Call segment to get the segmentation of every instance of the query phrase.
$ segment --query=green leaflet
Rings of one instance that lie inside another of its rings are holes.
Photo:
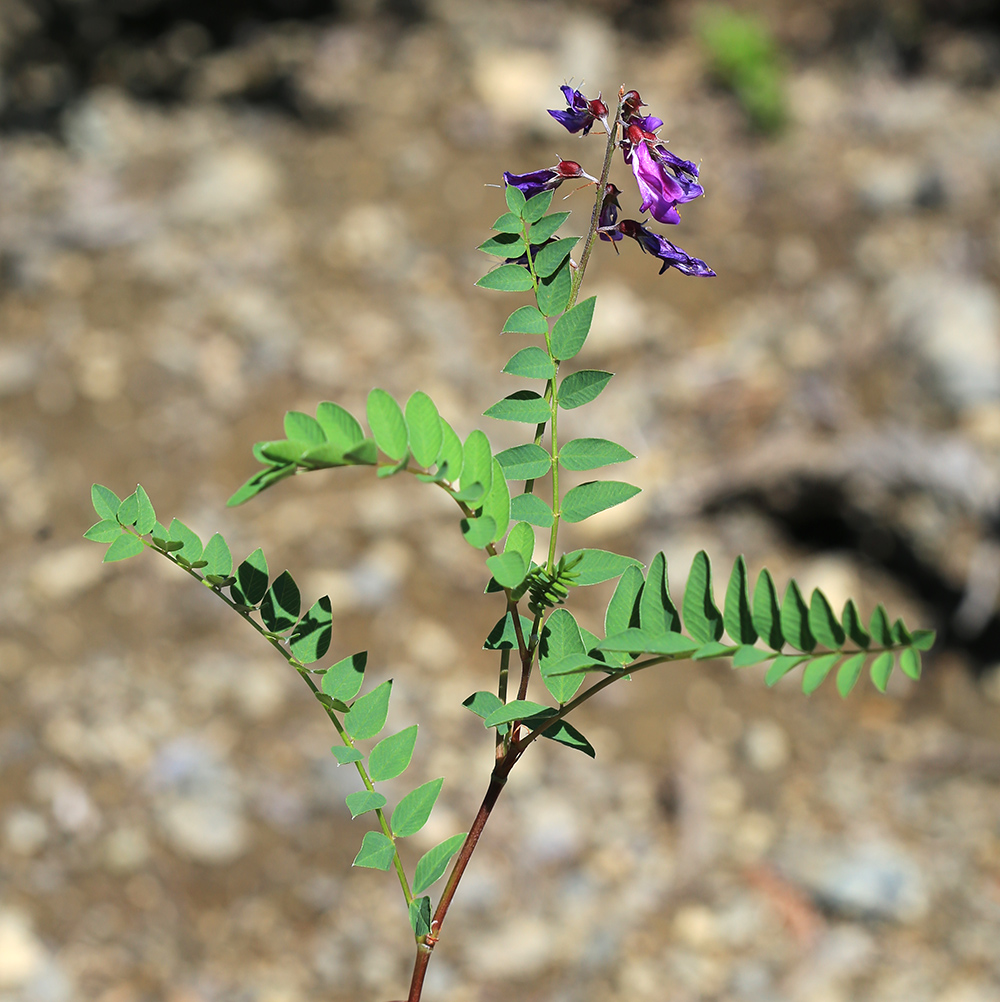
[[[460,527],[465,540],[476,549],[481,549],[488,545],[496,537],[496,524],[493,518],[488,516],[484,516],[479,518],[465,519],[460,520]]]
[[[525,378],[551,379],[555,376],[555,366],[552,360],[544,350],[536,346],[529,346],[518,351],[509,360],[502,370],[505,373]]]
[[[348,746],[335,745],[331,748],[331,752],[337,760],[339,765],[344,765],[363,760],[364,756],[358,749]]]
[[[354,792],[346,796],[345,800],[353,819],[363,814],[383,807],[386,802],[385,795],[366,789]]]
[[[579,627],[571,613],[564,609],[555,609],[546,620],[541,633],[539,648],[539,663],[543,682],[556,701],[563,704],[569,701],[579,689],[583,681],[583,674],[551,676],[546,674],[546,667],[554,665],[569,655],[586,655],[586,650]]]
[[[302,440],[281,439],[256,443],[255,449],[259,454],[259,458],[264,462],[275,464],[294,464],[298,462],[304,452],[311,448],[315,444]]]
[[[680,658],[692,655],[700,645],[695,641],[679,633],[669,632],[653,632],[646,629],[630,628],[606,638],[598,644],[597,650],[626,653],[645,652],[649,654]]]
[[[541,279],[546,279],[553,275],[567,259],[573,248],[579,240],[579,237],[569,237],[556,240],[540,248],[534,256],[534,267],[536,275]]]
[[[290,464],[279,467],[270,467],[260,471],[249,478],[227,501],[227,507],[233,507],[243,504],[262,491],[280,480],[295,474],[296,468],[294,464]]]
[[[637,565],[631,565],[624,570],[606,611],[605,620],[605,632],[608,637],[618,634],[631,627],[639,627],[639,599],[643,586],[642,572]]]
[[[666,560],[664,554],[660,551],[650,564],[645,586],[643,587],[639,606],[639,620],[642,630],[647,633],[656,634],[667,632],[679,632],[681,628],[681,619],[669,591]],[[696,648],[698,644],[693,644],[692,651]]]
[[[457,481],[460,476],[464,460],[464,451],[460,438],[445,419],[440,418],[442,433],[442,442],[440,451],[436,461],[439,469],[446,474],[446,478],[452,482]]]
[[[119,536],[110,545],[103,558],[103,563],[115,562],[137,556],[144,548],[140,539],[130,533],[122,532],[119,528]]]
[[[121,500],[110,488],[94,483],[91,492],[92,504],[98,516],[103,520],[117,520],[117,513],[121,505]]]
[[[728,656],[736,651],[731,645],[727,645],[714,640],[710,640],[699,647],[692,656],[692,660],[698,661],[705,660],[717,659]]]
[[[332,637],[332,609],[330,599],[325,596],[316,601],[305,616],[297,623],[291,635],[290,644],[290,652],[303,664],[309,664],[320,660],[329,650]]]
[[[499,724],[510,723],[517,720],[521,720],[545,711],[552,711],[552,708],[529,700],[514,700],[499,707],[484,718],[484,727],[493,728]]]
[[[520,390],[506,397],[485,410],[483,415],[502,420],[513,421],[532,424],[536,425],[548,421],[551,411],[549,402],[534,391]]]
[[[488,557],[485,564],[495,580],[504,588],[515,589],[523,582],[528,570],[528,566],[520,554],[516,550]]]
[[[520,233],[500,233],[489,238],[479,245],[478,250],[495,257],[510,258],[516,258],[523,254],[525,246],[524,241]]]
[[[141,485],[137,485],[135,493],[137,501],[137,516],[134,524],[136,532],[143,536],[152,531],[156,522],[155,511],[146,491]]]
[[[559,463],[563,468],[574,471],[585,471],[633,459],[634,455],[620,445],[605,439],[597,438],[579,438],[560,446],[558,457]]]
[[[414,875],[412,891],[413,895],[419,895],[439,879],[444,873],[450,860],[459,850],[467,837],[467,833],[460,833],[445,840],[425,853],[417,863]]]
[[[363,683],[367,659],[367,651],[363,651],[342,659],[330,667],[322,677],[321,686],[321,691],[332,698],[344,701],[353,699],[360,690]]]
[[[749,578],[745,559],[741,554],[734,564],[726,594],[724,621],[726,630],[731,638],[740,645],[753,645],[758,638],[758,633],[754,625],[749,596]]]
[[[443,436],[440,418],[436,407],[428,395],[420,391],[415,391],[407,401],[405,413],[405,418],[409,436],[409,446],[415,460],[421,467],[428,468],[434,464],[441,450]]]
[[[344,452],[363,442],[364,434],[361,425],[351,414],[342,407],[332,402],[323,402],[318,405],[316,418],[323,431],[328,442]]]
[[[531,493],[524,493],[514,496],[511,500],[510,514],[513,520],[524,521],[541,528],[548,528],[552,526],[554,519],[551,507],[542,499]]]
[[[530,567],[535,543],[535,534],[530,524],[522,521],[517,523],[511,530],[507,538],[504,549],[505,553],[509,552],[519,554],[526,568]]]
[[[374,737],[385,724],[391,692],[392,679],[382,683],[373,690],[355,701],[348,712],[344,716],[344,726],[348,734],[357,741]]]
[[[639,493],[641,489],[628,483],[615,481],[592,481],[570,489],[562,499],[562,520],[573,523],[580,522],[593,515],[622,503]]]
[[[921,660],[919,651],[913,647],[907,647],[900,652],[899,659],[899,664],[902,671],[910,678],[917,681],[921,675]]]
[[[492,229],[500,233],[513,234],[520,234],[522,230],[522,224],[520,218],[516,213],[508,212],[501,215],[493,224]]]
[[[429,896],[424,895],[413,899],[408,907],[409,920],[415,937],[419,938],[425,936],[431,932],[431,905]]]
[[[842,698],[846,698],[856,683],[863,669],[867,654],[862,651],[845,661],[839,668],[836,682],[838,691]]]
[[[819,589],[814,589],[811,598],[808,621],[812,634],[820,644],[832,650],[839,650],[843,645],[845,638],[845,633],[833,611],[828,600]]]
[[[521,212],[521,218],[531,224],[535,223],[543,217],[551,204],[553,192],[550,190],[541,192],[526,201],[525,205]]]
[[[576,561],[573,569],[577,576],[573,583],[577,586],[589,586],[613,579],[622,575],[628,567],[642,567],[641,562],[636,559],[600,549],[587,548],[569,552],[565,556],[567,562]]]
[[[547,474],[551,466],[551,456],[539,446],[532,443],[528,443],[504,450],[496,456],[502,468],[504,475],[508,480],[518,481],[541,478]]]
[[[401,774],[408,766],[412,758],[419,725],[415,724],[380,741],[370,752],[368,770],[370,778],[374,782],[389,780]]]
[[[474,484],[481,484],[482,492],[477,498],[489,491],[492,485],[493,459],[489,440],[481,430],[473,430],[468,436],[464,445],[464,459],[460,479],[460,486],[463,493],[472,490]]]
[[[803,674],[802,683],[802,690],[807,696],[815,691],[824,681],[834,666],[843,656],[841,652],[837,651],[815,658],[807,664]]]
[[[395,837],[408,837],[419,831],[427,821],[443,784],[443,778],[438,778],[420,786],[403,797],[392,812],[390,826]]]
[[[580,407],[596,398],[603,390],[612,377],[612,373],[601,370],[591,370],[587,369],[572,373],[564,378],[559,387],[559,407],[568,410]]]
[[[327,441],[323,428],[315,418],[298,411],[290,411],[285,414],[284,429],[286,439],[300,441],[314,445],[318,445]]]
[[[236,571],[236,583],[230,589],[233,600],[239,604],[249,606],[256,606],[262,599],[267,591],[268,583],[268,566],[262,550],[258,548],[245,559],[238,567]]]
[[[376,388],[370,391],[367,400],[367,419],[376,444],[380,450],[392,459],[401,460],[406,455],[408,443],[407,426],[402,410],[392,396],[382,389]]]
[[[265,595],[260,606],[261,619],[268,630],[274,633],[281,633],[295,625],[300,612],[301,599],[298,587],[287,570],[276,579]]]
[[[519,218],[521,218],[526,202],[524,195],[519,189],[513,186],[507,186],[505,189],[505,197],[508,207],[513,214]]]
[[[138,497],[135,491],[121,502],[116,514],[117,521],[123,526],[134,526],[138,518]]]
[[[596,758],[596,752],[592,745],[582,733],[564,720],[560,720],[542,732],[541,736],[582,752],[592,758]],[[534,727],[540,724],[532,721]]]
[[[478,287],[497,291],[514,292],[523,292],[533,289],[533,280],[527,269],[519,265],[513,264],[504,264],[487,273],[475,283]]]
[[[872,663],[870,670],[870,675],[873,683],[880,692],[885,693],[890,675],[894,665],[894,656],[892,652],[886,651],[877,655]]]
[[[710,561],[706,552],[702,550],[697,553],[690,569],[685,589],[682,607],[684,623],[693,638],[704,644],[719,640],[724,630],[723,616],[716,605],[713,593]]]
[[[113,541],[123,534],[123,528],[117,520],[107,519],[98,522],[91,526],[84,534],[84,538],[97,542],[108,543]]]
[[[869,628],[872,637],[878,645],[888,647],[893,645],[894,639],[887,613],[883,605],[879,604],[872,613]]]
[[[733,669],[737,668],[748,667],[760,663],[773,657],[773,653],[759,649],[751,645],[741,645],[736,651],[733,656]]]
[[[494,542],[500,539],[506,534],[510,519],[510,495],[506,480],[499,462],[493,458],[492,482],[489,490],[482,501],[482,519],[493,518],[495,529],[490,541]]]
[[[759,575],[753,598],[753,621],[761,639],[774,650],[780,650],[785,643],[781,625],[781,611],[775,585],[769,571],[763,569]]]
[[[797,582],[791,580],[788,585],[781,609],[781,628],[785,638],[790,646],[804,652],[811,652],[816,645],[816,641],[809,627],[809,610],[803,598]]]
[[[534,306],[529,305],[518,308],[507,318],[500,333],[520,333],[532,335],[545,335],[548,331],[548,323],[544,315]]]
[[[365,833],[361,848],[352,865],[379,869],[384,871],[389,869],[392,864],[395,854],[394,842],[380,831],[370,831]]]
[[[568,260],[554,274],[549,277],[540,280],[536,293],[536,300],[540,311],[547,317],[555,317],[564,312],[569,304],[572,288],[572,278]]]
[[[574,357],[584,345],[592,323],[596,297],[591,297],[576,305],[557,320],[553,328],[550,341],[552,353],[558,359],[564,361]]]
[[[776,684],[781,678],[800,664],[809,659],[808,655],[802,654],[800,655],[780,655],[775,659],[765,675],[765,684],[770,687]]]
[[[462,703],[475,714],[484,720],[497,710],[505,706],[496,694],[488,691],[479,691],[466,698]]]
[[[227,578],[232,574],[233,562],[230,550],[224,538],[219,533],[215,533],[205,545],[202,556],[207,562],[204,572],[206,576],[211,575]]]
[[[202,559],[203,553],[202,543],[198,535],[179,520],[174,518],[169,527],[168,532],[170,540],[177,540],[183,543],[182,547],[174,551],[175,557],[181,557],[191,565]]]
[[[540,245],[554,235],[554,234],[570,215],[570,212],[564,211],[544,216],[532,224],[529,231],[529,238],[533,246]]]

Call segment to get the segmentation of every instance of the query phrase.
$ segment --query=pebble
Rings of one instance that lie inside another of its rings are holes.
[[[790,755],[790,744],[787,732],[773,720],[762,719],[750,722],[747,726],[743,739],[743,750],[747,760],[754,769],[763,772],[772,772],[786,765]]]
[[[93,586],[105,576],[106,570],[101,563],[101,549],[90,542],[82,542],[59,548],[44,554],[35,561],[29,573],[29,583],[39,598],[46,601],[67,602]]]
[[[187,176],[172,197],[172,210],[180,219],[194,223],[223,226],[234,224],[259,214],[273,204],[281,189],[281,176],[274,162],[257,148],[234,144],[200,154],[191,162]]]
[[[3,907],[0,911],[0,989],[10,990],[23,987],[42,973],[47,957],[47,950],[41,941],[33,932],[28,918],[23,912]]]
[[[15,807],[4,818],[4,839],[6,847],[15,854],[29,856],[34,854],[43,847],[48,838],[48,825],[41,814],[23,807]]]

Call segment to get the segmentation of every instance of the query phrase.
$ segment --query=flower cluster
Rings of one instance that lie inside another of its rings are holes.
[[[648,212],[653,219],[662,224],[675,225],[680,222],[679,206],[695,199],[704,193],[697,165],[673,154],[655,134],[664,123],[659,117],[640,113],[644,105],[638,91],[621,89],[619,118],[610,126],[608,109],[600,95],[592,100],[567,84],[561,88],[567,103],[566,110],[549,109],[549,114],[571,133],[588,134],[595,121],[601,121],[607,133],[621,125],[622,135],[617,144],[622,151],[624,161],[632,170],[641,198],[639,213]],[[715,272],[702,260],[692,257],[661,235],[647,228],[642,220],[629,219],[619,220],[621,190],[612,183],[606,183],[597,230],[601,239],[616,244],[624,235],[636,240],[642,250],[663,261],[660,274],[671,267],[686,275],[714,276]],[[504,171],[504,184],[519,188],[527,199],[545,190],[553,190],[569,178],[584,178],[593,183],[600,183],[574,161],[561,160],[556,166],[519,175]]]

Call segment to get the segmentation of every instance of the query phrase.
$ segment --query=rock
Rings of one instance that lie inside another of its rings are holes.
[[[789,739],[786,731],[774,721],[765,719],[751,722],[747,728],[743,740],[743,747],[746,758],[753,768],[763,772],[770,772],[785,766],[789,757]]]
[[[16,806],[4,819],[4,839],[6,847],[13,853],[27,856],[32,855],[44,845],[48,838],[48,826],[43,816],[34,811]]]
[[[110,833],[104,843],[104,862],[108,870],[114,873],[130,873],[142,867],[149,858],[151,850],[147,834],[142,828],[131,826],[123,826]]]
[[[257,215],[274,201],[281,187],[281,178],[273,162],[255,148],[236,145],[203,153],[192,162],[186,179],[174,194],[172,207],[176,215],[184,221],[213,225],[227,225]]]
[[[47,959],[47,949],[33,932],[29,920],[22,912],[4,908],[0,913],[0,990],[21,988],[42,973]]]
[[[38,372],[40,361],[37,349],[27,345],[12,345],[0,346],[0,397],[14,395],[32,387]]]
[[[93,585],[105,574],[99,558],[100,552],[90,541],[64,547],[46,554],[36,561],[29,573],[29,581],[34,591],[44,600],[61,602],[73,598]]]
[[[928,380],[947,404],[959,411],[1000,398],[1000,298],[993,286],[984,281],[955,274],[932,273],[900,275],[886,290],[885,299],[890,325],[906,350],[915,350],[926,368]]]

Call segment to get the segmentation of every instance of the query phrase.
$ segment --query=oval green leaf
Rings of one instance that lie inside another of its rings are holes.
[[[484,414],[495,419],[535,424],[547,422],[551,414],[550,404],[537,393],[533,391],[522,390],[511,394],[487,409]]]
[[[560,447],[558,457],[559,463],[563,468],[574,471],[587,471],[608,465],[626,461],[635,458],[633,454],[623,447],[606,439],[596,438],[582,438],[572,440]]]
[[[592,515],[623,503],[640,492],[640,488],[624,482],[612,481],[593,481],[570,489],[563,498],[561,507],[563,520],[572,523],[580,522]]]
[[[551,456],[539,446],[532,443],[528,443],[520,446],[515,446],[500,453],[496,457],[503,471],[504,476],[509,480],[519,481],[539,478],[544,476],[548,473],[551,466]]]
[[[374,737],[385,724],[391,692],[392,680],[387,680],[365,695],[356,700],[344,717],[344,726],[350,736],[355,739],[366,739]]]
[[[467,837],[467,833],[459,833],[440,843],[423,855],[417,863],[414,875],[412,891],[413,895],[419,895],[439,879],[444,873],[450,860],[459,850]]]
[[[388,780],[400,775],[408,766],[412,758],[419,725],[415,724],[380,741],[370,752],[368,769],[371,780],[377,782]]]
[[[535,306],[528,305],[515,310],[507,319],[500,333],[520,333],[532,335],[545,335],[548,331],[548,322]]]
[[[403,413],[398,404],[390,394],[379,388],[375,388],[369,394],[367,400],[367,419],[378,448],[392,459],[401,460],[406,453],[408,444],[407,427]]]
[[[547,353],[542,349],[536,346],[529,346],[519,351],[509,359],[502,371],[508,374],[528,378],[551,379],[555,374],[555,365]]]
[[[443,784],[443,778],[439,778],[419,786],[401,799],[392,813],[390,823],[393,834],[398,837],[408,837],[419,831],[427,821]]]
[[[497,291],[512,292],[522,292],[531,290],[534,286],[531,275],[527,269],[519,265],[513,264],[504,264],[489,272],[475,283],[478,287]]]
[[[415,460],[420,466],[428,468],[436,461],[441,449],[443,436],[440,418],[436,407],[430,397],[421,391],[415,391],[406,403],[405,418],[409,433],[409,445]]]

